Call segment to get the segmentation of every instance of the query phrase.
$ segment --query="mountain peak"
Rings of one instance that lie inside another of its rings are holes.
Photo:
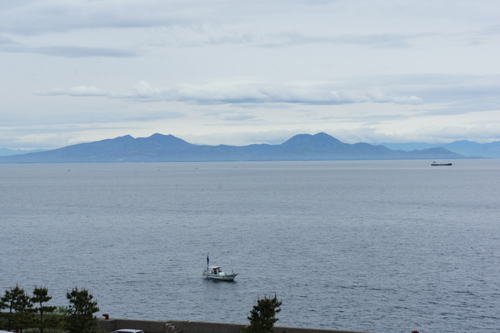
[[[128,140],[132,140],[130,139],[134,140],[134,138],[130,135],[127,135],[123,136],[117,137],[114,139],[106,139],[101,141],[115,140],[122,141]]]
[[[156,133],[147,138],[141,138],[143,139],[148,140],[152,140],[159,141],[157,140],[168,141],[180,141],[185,142],[185,141],[170,134],[166,135],[158,133]]]
[[[193,145],[185,141],[170,134],[166,135],[155,133],[149,137],[143,138],[138,138],[136,139],[138,147],[141,147],[141,149],[145,149],[147,147],[155,147],[160,148],[158,147],[165,148],[183,148],[193,146]]]
[[[288,140],[284,142],[281,146],[287,148],[297,147],[322,148],[332,148],[341,145],[345,145],[341,141],[323,132],[314,135],[306,134],[299,134],[294,136]]]
[[[176,138],[176,137],[170,134],[167,135],[159,133],[156,133],[152,135],[148,138],[150,139],[165,138]]]

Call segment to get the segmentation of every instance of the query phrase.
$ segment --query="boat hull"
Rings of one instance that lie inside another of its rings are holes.
[[[239,274],[233,274],[221,276],[219,275],[207,274],[202,275],[207,279],[222,281],[234,281],[235,277]]]

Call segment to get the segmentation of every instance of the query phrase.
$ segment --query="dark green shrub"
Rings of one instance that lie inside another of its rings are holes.
[[[32,298],[31,296],[31,301],[35,307],[30,311],[37,316],[32,316],[33,327],[38,328],[40,333],[43,333],[45,328],[57,328],[59,319],[53,315],[47,315],[51,313],[56,310],[57,306],[49,306],[45,305],[52,297],[48,295],[48,289],[44,287],[39,288],[35,286]]]
[[[4,309],[8,309],[8,313],[0,313],[1,317],[5,318],[5,322],[0,320],[0,328],[6,329],[12,331],[18,331],[22,332],[23,329],[30,327],[31,321],[31,313],[33,305],[30,298],[23,289],[17,285],[15,287],[5,291],[5,295],[0,300],[0,311]]]
[[[280,305],[281,307],[282,302],[278,300],[276,294],[273,298],[265,296],[264,298],[257,300],[257,305],[254,306],[250,313],[250,316],[246,317],[250,320],[250,325],[242,329],[243,333],[274,333],[274,325],[279,319],[274,316],[281,311]]]
[[[72,291],[67,293],[67,298],[70,303],[67,316],[66,317],[66,325],[65,327],[69,333],[87,333],[96,332],[96,327],[97,323],[96,318],[93,314],[99,311],[96,301],[92,301],[93,297],[85,288],[80,291],[75,287]]]

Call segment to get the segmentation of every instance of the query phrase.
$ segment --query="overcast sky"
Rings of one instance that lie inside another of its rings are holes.
[[[462,139],[483,142],[500,141],[500,6],[498,0],[464,1],[342,0],[231,1],[115,0],[0,0],[0,148],[53,148],[127,135],[146,137],[155,133],[172,134],[192,143],[244,145],[252,143],[280,143],[296,134],[325,132],[345,142],[450,142]]]

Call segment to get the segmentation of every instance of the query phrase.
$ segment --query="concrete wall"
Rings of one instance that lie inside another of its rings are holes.
[[[172,320],[171,322],[179,329],[185,333],[241,333],[241,328],[248,325],[236,324],[217,323],[205,322],[181,321]],[[282,327],[277,326],[273,329],[277,333],[279,333],[286,329],[286,333],[356,333],[352,331],[328,330],[304,328]],[[363,332],[356,332],[359,333]]]
[[[142,330],[147,333],[168,333],[163,331],[167,323],[171,323],[183,333],[241,333],[241,328],[247,325],[239,324],[218,323],[208,322],[180,321],[171,320],[167,321],[152,321],[138,320],[116,319],[111,319],[107,320],[103,319],[98,319],[98,328],[110,332],[114,330],[126,328]],[[329,330],[304,328],[282,327],[275,327],[275,332],[279,333],[286,329],[286,333],[364,333],[362,332],[358,332],[338,330]]]
[[[167,322],[157,321],[136,320],[120,319],[108,319],[110,320],[102,319],[97,319],[97,325],[98,329],[102,329],[110,332],[115,330],[127,328],[128,329],[133,329],[142,330],[147,333],[162,333],[165,326]]]

